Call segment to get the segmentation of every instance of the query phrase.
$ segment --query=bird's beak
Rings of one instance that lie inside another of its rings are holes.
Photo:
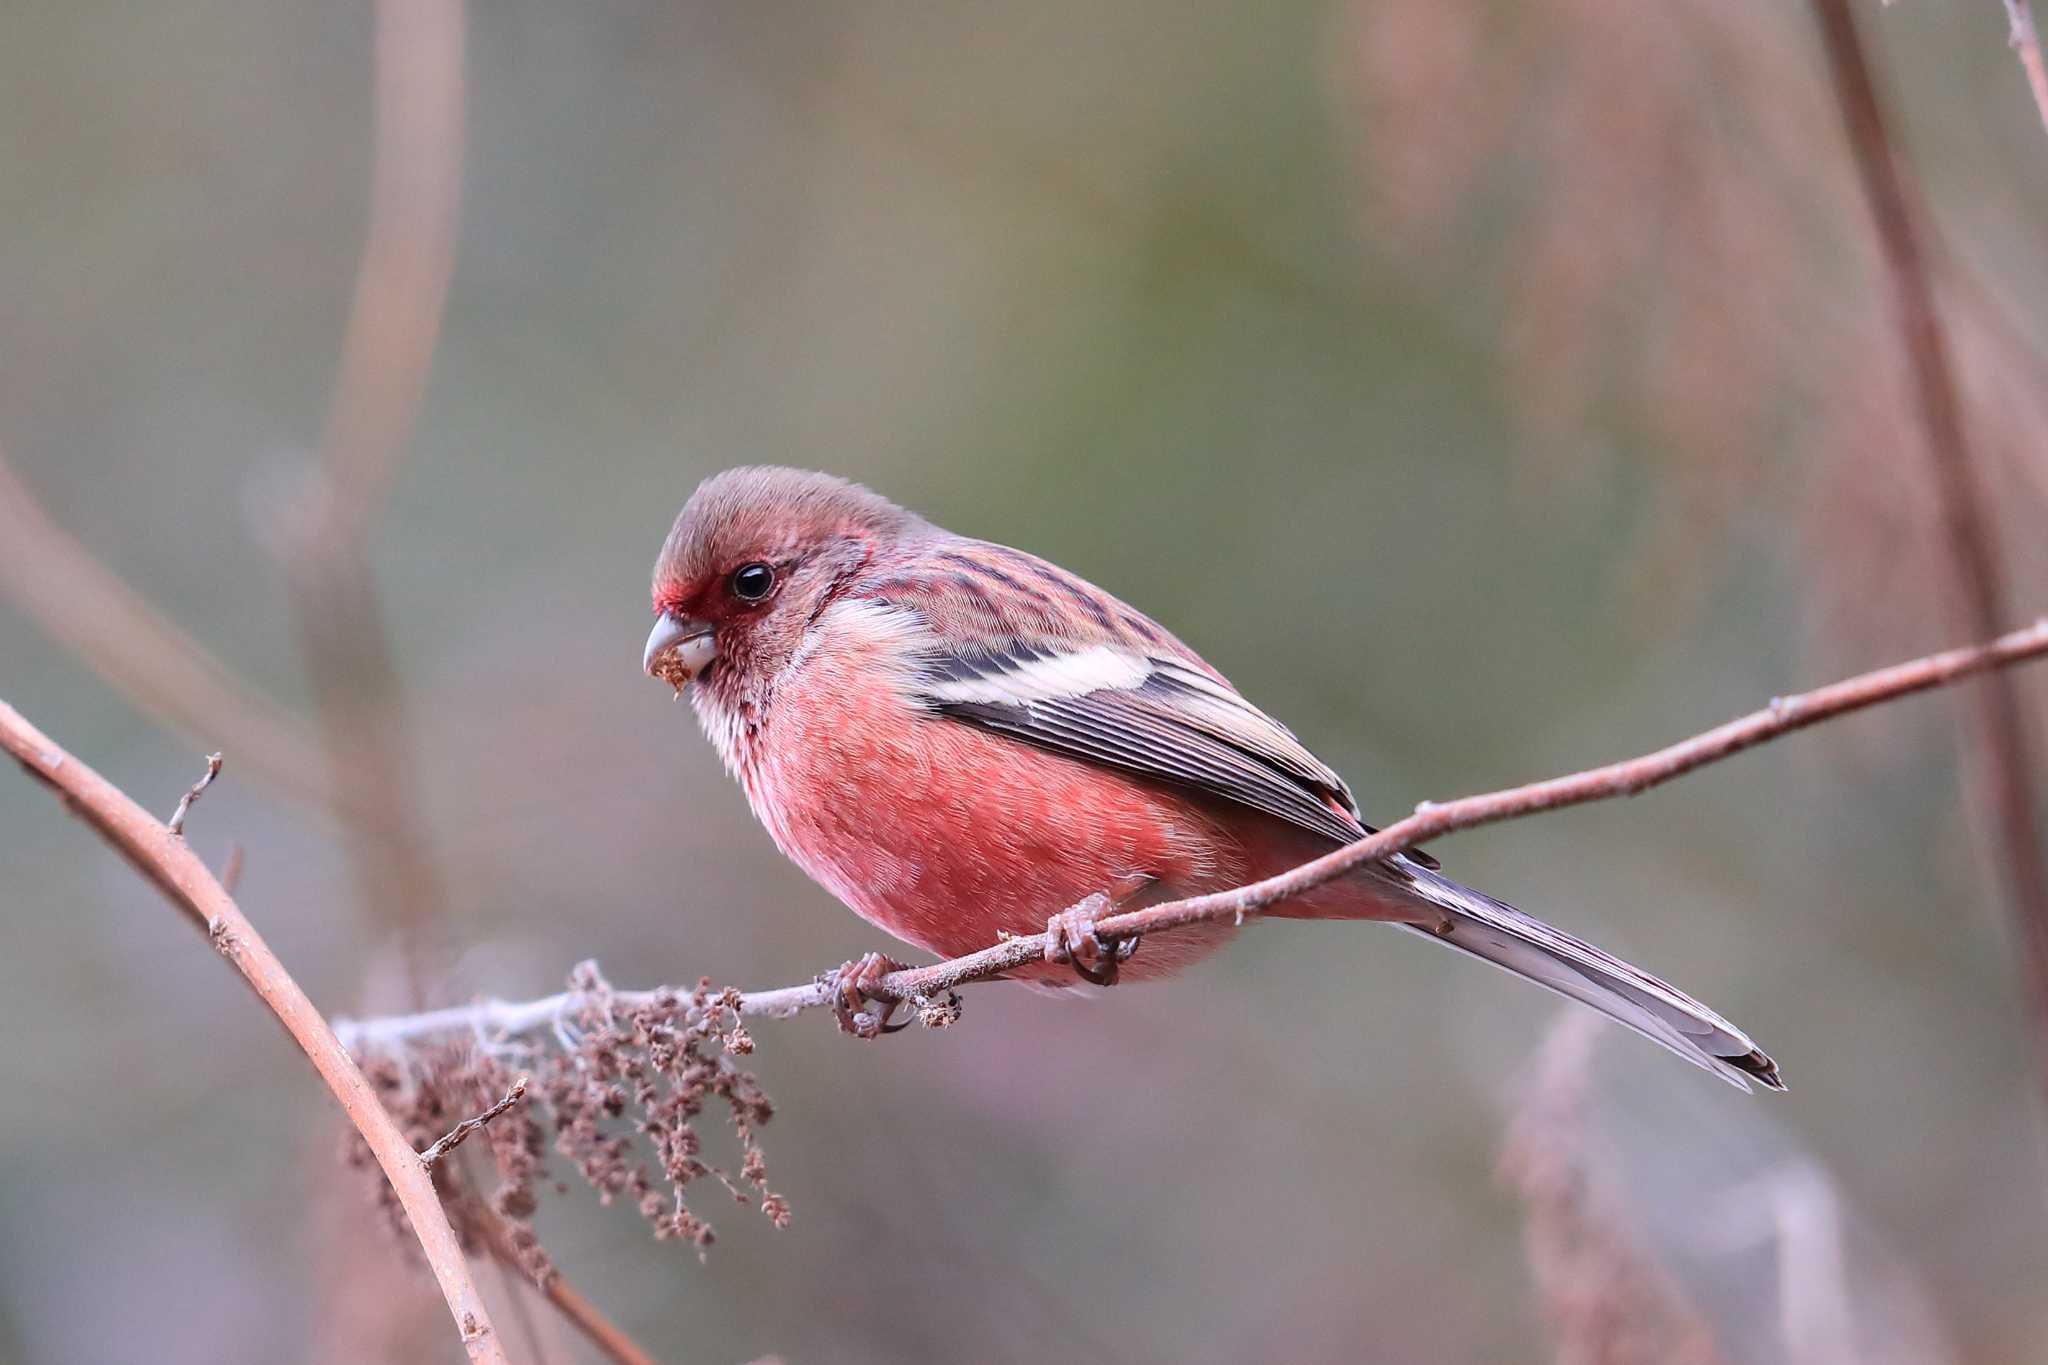
[[[668,682],[680,692],[683,685],[699,675],[715,660],[717,653],[714,628],[711,624],[664,613],[658,619],[647,640],[643,656],[643,668],[651,676]]]

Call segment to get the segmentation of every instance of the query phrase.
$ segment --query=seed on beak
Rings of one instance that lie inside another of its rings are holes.
[[[684,685],[699,675],[715,660],[717,653],[714,627],[708,623],[664,613],[658,620],[647,641],[643,654],[643,668],[651,676],[669,683],[680,697]]]

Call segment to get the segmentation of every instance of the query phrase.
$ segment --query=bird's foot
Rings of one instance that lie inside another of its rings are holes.
[[[1050,937],[1043,956],[1048,963],[1067,963],[1085,981],[1104,987],[1116,984],[1121,963],[1128,960],[1139,946],[1140,936],[1136,935],[1120,940],[1105,941],[1096,928],[1096,921],[1115,907],[1108,896],[1096,893],[1048,919],[1046,931]]]
[[[892,1025],[889,1021],[900,1002],[880,1000],[870,994],[881,978],[906,966],[879,952],[869,952],[859,959],[848,961],[835,970],[821,975],[817,980],[827,988],[836,1019],[842,1031],[864,1039],[871,1039],[906,1028],[909,1021]]]

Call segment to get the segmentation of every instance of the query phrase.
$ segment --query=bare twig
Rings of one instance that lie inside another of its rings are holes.
[[[220,774],[223,763],[223,755],[217,752],[207,756],[205,773],[180,799],[172,814],[166,822],[166,828],[174,835],[182,835],[185,822],[192,807]],[[225,886],[227,879],[224,874],[222,881]]]
[[[429,1172],[325,1020],[225,890],[183,840],[100,775],[70,755],[4,702],[0,702],[0,746],[159,890],[233,964],[298,1043],[370,1147],[413,1227],[472,1361],[504,1365],[507,1359],[469,1272],[461,1246],[441,1204]]]
[[[2045,131],[2048,131],[2048,65],[2044,65],[2042,47],[2031,9],[2030,0],[2004,0],[2009,22],[2009,41],[2023,68]]]
[[[1236,889],[1193,897],[1104,918],[1098,932],[1119,939],[1254,914],[1366,864],[1451,833],[1550,810],[1636,794],[1794,731],[1839,716],[2048,655],[2048,616],[2038,622],[1980,646],[1962,648],[1883,668],[1798,695],[1776,698],[1765,708],[1643,756],[1553,779],[1442,803],[1422,803],[1414,814],[1362,840],[1279,875]],[[449,1033],[507,1036],[549,1027],[575,1010],[580,998],[572,992],[527,1002],[489,1001],[409,1015],[336,1023],[349,1047],[394,1047],[414,1038]],[[1043,934],[1009,939],[990,948],[934,965],[892,972],[864,993],[881,1000],[917,1002],[1042,961],[1049,939]],[[817,983],[738,995],[736,1010],[743,1015],[785,1017],[833,1002],[830,988]],[[655,999],[656,992],[620,992],[611,998],[620,1007],[637,1008]]]
[[[504,1096],[481,1113],[458,1123],[456,1127],[418,1154],[422,1165],[430,1169],[472,1135],[521,1101],[527,1092],[528,1079],[521,1075]]]
[[[1992,634],[2008,614],[1995,526],[1968,438],[1947,339],[1936,304],[1918,191],[1888,133],[1881,101],[1847,0],[1814,0],[1836,95],[1887,265],[1899,330],[1912,370],[1925,443],[1954,567],[1965,635],[1979,640]],[[2025,960],[2025,983],[2034,1026],[2037,1080],[2048,1097],[2048,855],[2044,855],[2025,716],[2011,679],[1994,675],[1973,695],[1976,734],[1970,757]]]

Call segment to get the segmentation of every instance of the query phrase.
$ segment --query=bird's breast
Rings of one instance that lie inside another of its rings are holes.
[[[766,712],[761,699],[748,690],[697,683],[690,688],[690,700],[701,727],[729,773],[739,782],[759,815],[760,808],[756,796],[760,776],[762,749],[762,723]]]
[[[1225,885],[1241,872],[1235,844],[1204,815],[1167,792],[937,716],[906,700],[887,678],[854,670],[825,670],[779,683],[769,711],[738,771],[757,815],[782,850],[853,910],[898,937],[948,956],[990,946],[1004,933],[1039,933],[1047,917],[1094,893],[1140,884],[1162,892]]]
[[[853,604],[828,610],[798,656],[755,695],[726,684],[697,700],[704,727],[776,844],[809,875],[862,916],[903,940],[951,956],[992,945],[1001,934],[1040,933],[1048,917],[1095,893],[1142,885],[1149,899],[1234,885],[1249,871],[1247,852],[1226,821],[1174,791],[950,720],[914,700],[907,680],[902,615]],[[1164,944],[1147,965],[1162,968],[1206,945],[1190,935],[1184,944]]]

